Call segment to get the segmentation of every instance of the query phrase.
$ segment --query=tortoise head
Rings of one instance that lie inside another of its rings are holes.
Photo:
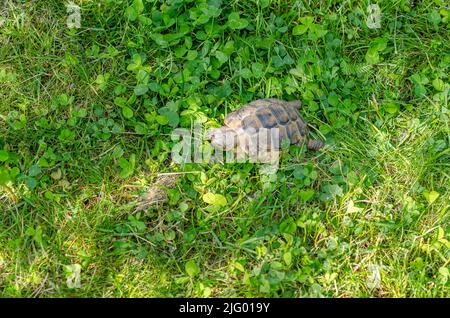
[[[214,147],[218,149],[222,149],[226,151],[232,150],[236,145],[236,140],[237,134],[235,130],[231,128],[227,127],[223,127],[210,130],[206,133],[206,138],[211,141],[211,143]]]

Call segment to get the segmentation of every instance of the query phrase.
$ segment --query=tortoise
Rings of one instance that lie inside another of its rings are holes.
[[[245,105],[241,108],[228,114],[225,118],[223,127],[214,129],[208,133],[207,138],[211,140],[211,144],[216,148],[220,148],[228,151],[233,149],[236,145],[236,140],[241,141],[237,146],[244,144],[244,148],[240,147],[245,153],[249,153],[252,144],[255,140],[255,136],[264,128],[268,130],[274,128],[278,128],[279,140],[274,140],[277,136],[271,131],[268,136],[267,150],[276,150],[280,148],[283,139],[287,139],[289,143],[299,145],[306,144],[307,148],[313,150],[317,150],[323,147],[324,143],[320,140],[310,140],[308,137],[308,126],[305,120],[301,116],[298,109],[300,108],[301,102],[297,100],[293,101],[285,101],[277,99],[259,99]],[[265,147],[263,144],[256,147]]]

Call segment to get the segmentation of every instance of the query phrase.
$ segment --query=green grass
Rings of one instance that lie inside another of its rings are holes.
[[[81,29],[67,29],[64,1],[10,1],[0,12],[0,295],[16,297],[134,297],[213,296],[262,297],[448,297],[450,293],[450,172],[448,92],[450,59],[448,9],[443,1],[378,1],[382,14],[380,29],[369,29],[366,24],[368,1],[181,1],[133,1],[122,0],[76,1],[81,7]],[[202,120],[207,127],[220,127],[225,114],[252,100],[269,97],[303,100],[302,114],[315,129],[312,134],[326,138],[326,148],[316,153],[294,146],[284,150],[277,177],[266,181],[255,164],[174,164],[169,157],[174,142],[169,137],[175,127],[190,127],[193,118]],[[182,172],[175,188],[168,190],[169,202],[135,213],[140,197],[151,187],[160,173]],[[227,206],[210,205],[201,198],[209,192],[225,196]],[[80,288],[69,288],[67,281],[76,266],[81,267]]]

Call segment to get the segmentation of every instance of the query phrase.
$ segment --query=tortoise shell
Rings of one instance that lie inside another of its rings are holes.
[[[288,102],[276,99],[261,99],[252,102],[233,112],[227,115],[224,122],[227,127],[234,129],[238,132],[238,137],[243,138],[251,138],[258,134],[261,128],[269,129],[278,127],[279,139],[276,144],[280,147],[283,139],[287,139],[292,144],[301,144],[307,142],[308,130],[307,124],[299,113],[298,109],[301,105],[300,101],[296,101]],[[271,144],[274,142],[274,135],[272,135]]]

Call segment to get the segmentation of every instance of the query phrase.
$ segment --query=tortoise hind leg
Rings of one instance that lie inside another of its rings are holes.
[[[307,144],[307,148],[311,150],[318,150],[324,147],[324,142],[320,140],[309,140]]]

